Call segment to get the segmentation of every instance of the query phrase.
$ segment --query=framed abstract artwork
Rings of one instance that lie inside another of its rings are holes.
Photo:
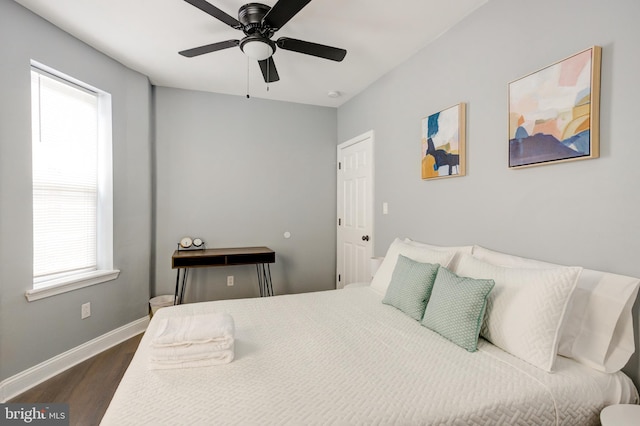
[[[546,164],[556,162],[595,158],[599,157],[599,113],[601,47],[594,46],[510,83],[509,84],[509,168],[515,168]]]
[[[423,118],[421,134],[422,153],[421,172],[422,179],[429,179],[460,176],[465,176],[465,104],[461,103]]]

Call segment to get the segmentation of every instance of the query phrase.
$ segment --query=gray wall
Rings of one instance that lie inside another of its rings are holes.
[[[149,293],[151,220],[150,86],[147,78],[126,68],[75,39],[13,2],[2,0],[0,4],[0,156],[0,317],[0,381],[63,352],[146,315]],[[113,114],[114,217],[114,266],[122,271],[117,280],[28,303],[24,292],[32,287],[32,245],[30,59],[38,61],[112,94]],[[92,317],[80,320],[80,305],[91,301]]]
[[[382,255],[394,237],[401,236],[443,245],[476,244],[519,255],[640,277],[640,229],[637,218],[640,207],[640,169],[636,164],[640,155],[638,120],[640,116],[640,87],[638,83],[640,27],[636,24],[640,13],[640,1],[620,0],[610,2],[575,0],[555,1],[491,0],[454,28],[338,110],[338,141],[344,141],[373,128],[376,133],[375,159],[376,255]],[[593,45],[602,45],[601,158],[597,159],[516,170],[508,170],[508,83]],[[460,102],[467,102],[467,176],[441,180],[422,181],[420,177],[420,118]],[[640,362],[636,353],[626,368],[640,386]],[[381,204],[389,202],[389,215],[381,215]],[[639,327],[636,302],[636,336]]]
[[[276,251],[276,262],[271,268],[275,294],[304,292],[335,288],[336,134],[336,109],[158,87],[155,91],[156,150],[155,231],[155,294],[173,294],[176,273],[171,268],[171,256],[182,236],[201,237],[209,247],[268,246]],[[255,266],[192,269],[186,300],[199,301],[226,298],[252,297],[259,295]],[[226,275],[235,275],[235,285],[227,288]],[[283,237],[286,231],[291,233],[290,240]]]

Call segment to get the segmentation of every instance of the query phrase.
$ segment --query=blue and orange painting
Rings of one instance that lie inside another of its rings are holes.
[[[464,104],[459,104],[424,118],[422,122],[422,179],[427,179],[439,177],[464,175],[464,165],[461,159],[461,151],[464,141],[460,138],[465,136],[460,128],[461,116],[464,112]]]
[[[510,116],[509,131],[509,166],[514,167],[545,163],[553,161],[590,157],[592,153],[591,128],[592,62],[592,48],[571,57],[521,79],[511,83],[509,87]]]

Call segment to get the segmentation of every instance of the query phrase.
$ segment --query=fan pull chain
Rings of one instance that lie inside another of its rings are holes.
[[[269,84],[270,80],[269,75],[270,65],[270,61],[272,61],[272,59],[270,56],[267,60],[267,81],[266,90],[268,93],[269,89]]]
[[[246,93],[247,91],[246,98],[249,99],[250,99],[249,90],[249,84],[250,78],[249,80],[250,66],[250,61],[248,56],[247,58],[247,88]]]

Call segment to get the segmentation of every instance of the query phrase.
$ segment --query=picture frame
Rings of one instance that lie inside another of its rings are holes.
[[[465,103],[460,103],[425,117],[421,121],[421,145],[422,149],[421,160],[421,176],[423,180],[462,176],[466,175],[466,108]]]
[[[528,75],[509,83],[509,168],[517,168],[535,166],[552,163],[599,158],[599,122],[601,47],[593,46]]]

